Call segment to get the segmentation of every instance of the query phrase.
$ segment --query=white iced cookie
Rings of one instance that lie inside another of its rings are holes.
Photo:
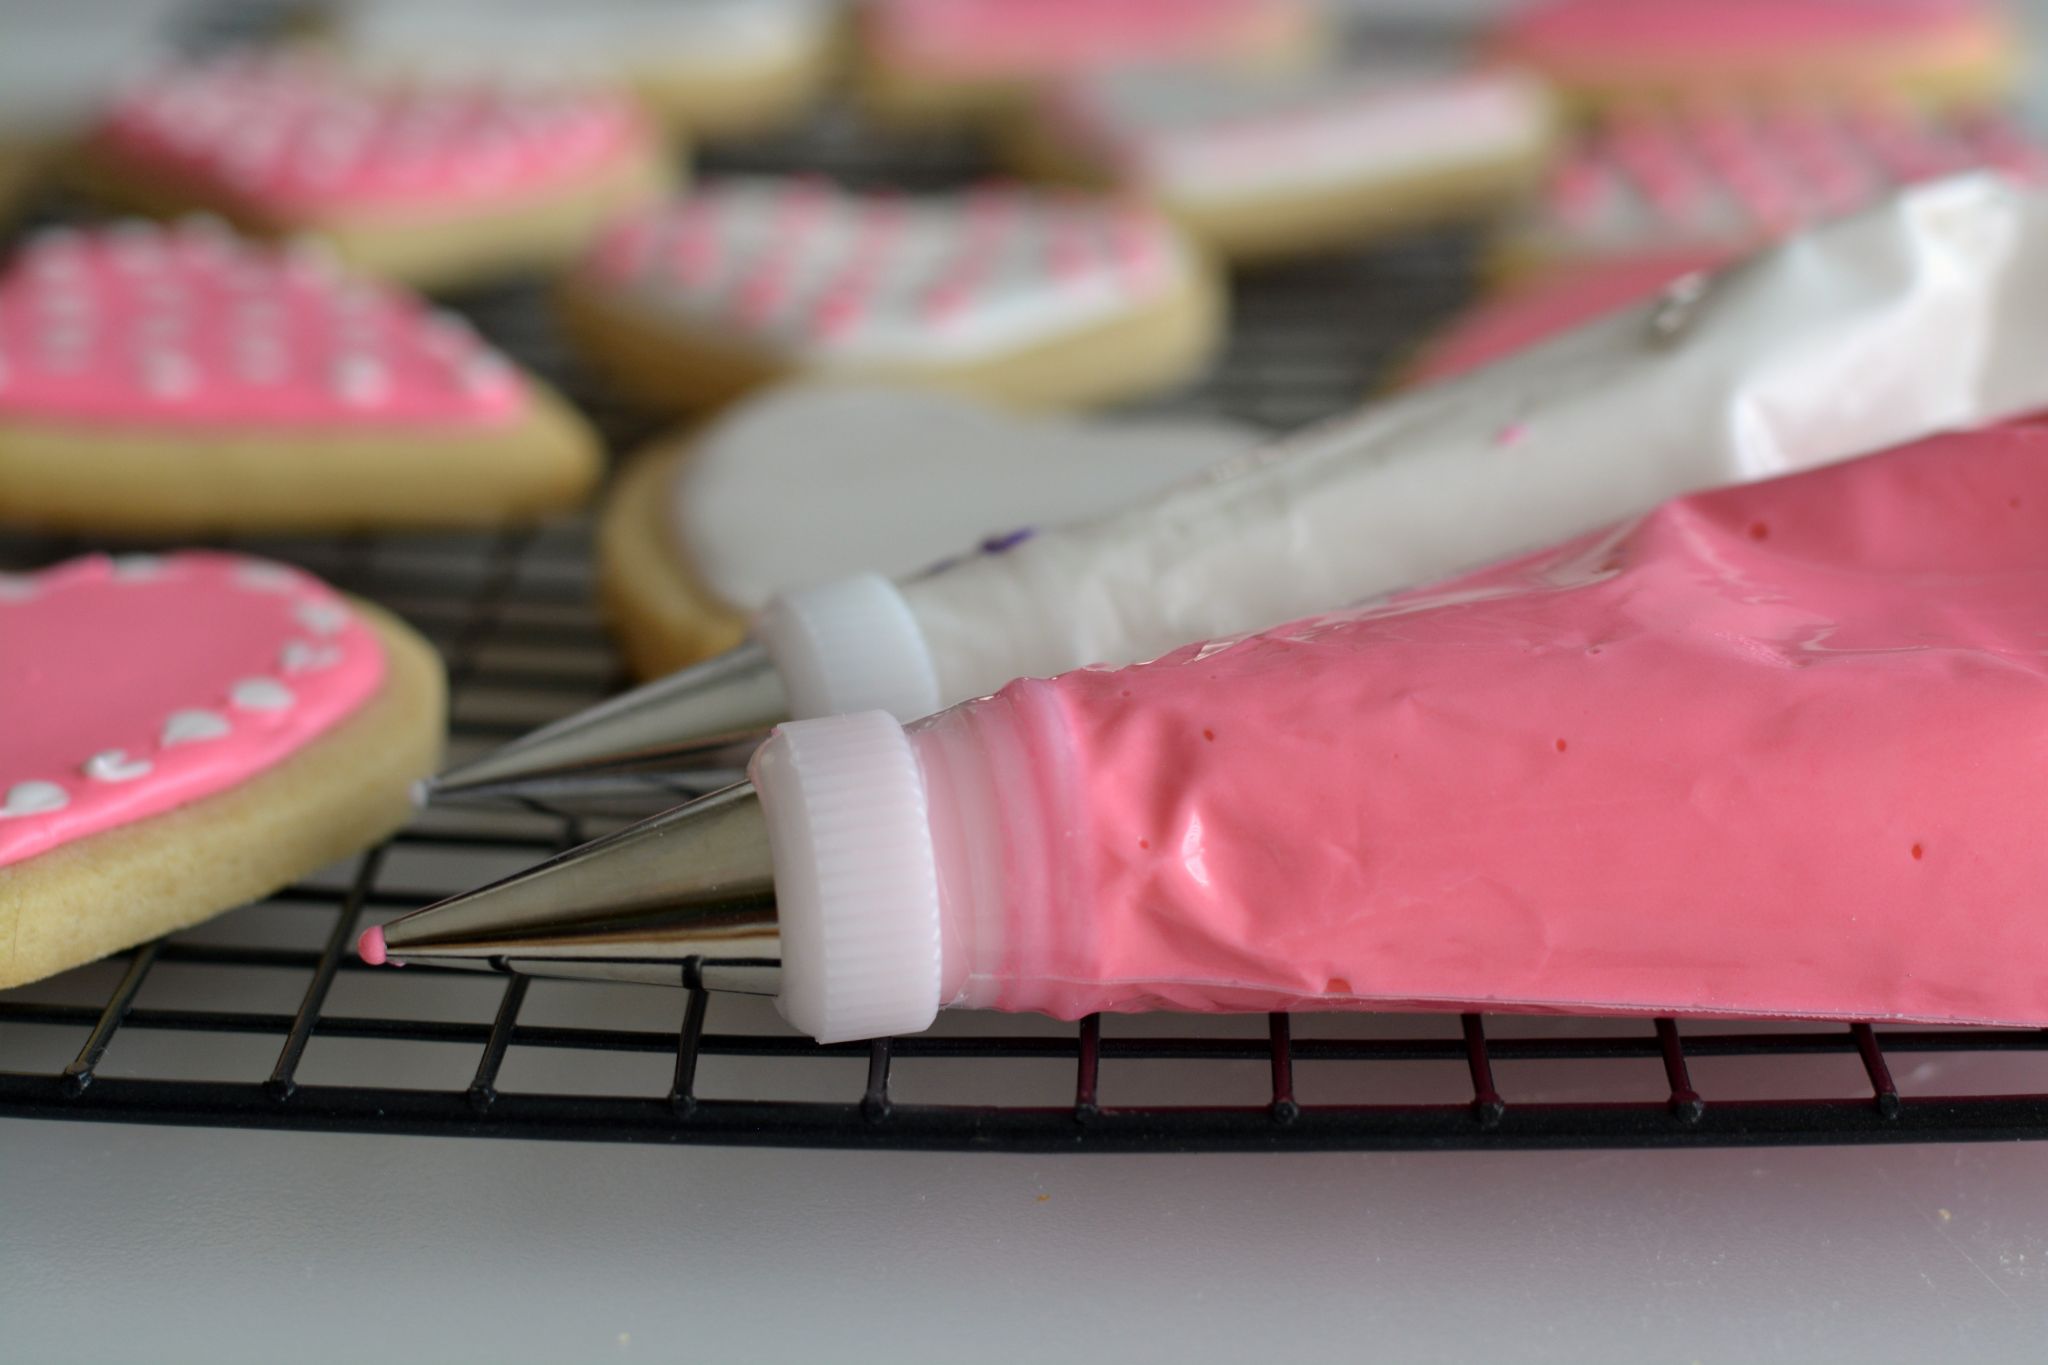
[[[1130,504],[1251,446],[1254,433],[1225,423],[1191,420],[1095,421],[1015,417],[954,396],[875,386],[796,385],[761,393],[696,434],[648,451],[616,482],[600,536],[602,589],[629,661],[642,676],[664,673],[736,642],[750,616],[780,591],[864,571],[905,576],[959,553],[995,552],[1029,537],[1032,529],[1092,517]]]
[[[722,180],[616,223],[565,282],[563,312],[571,333],[628,393],[657,406],[686,409],[720,401],[786,373],[920,383],[1027,406],[1060,407],[1112,401],[1181,381],[1205,361],[1220,330],[1220,295],[1212,273],[1176,227],[1151,210],[1102,197],[997,187],[923,198],[849,192],[820,179],[745,177]]]
[[[795,117],[815,99],[829,76],[836,43],[837,10],[831,0],[437,0],[354,0],[336,11],[332,26],[345,52],[373,69],[439,76],[568,77],[630,90],[695,135],[723,135],[758,131]]]
[[[1013,138],[1017,159],[1027,171],[1112,183],[1148,196],[1209,245],[1234,258],[1271,257],[1349,243],[1406,227],[1491,209],[1537,183],[1552,139],[1552,103],[1542,86],[1524,74],[1504,68],[1430,71],[1409,68],[1339,67],[1303,74],[1209,68],[1114,70],[1075,77],[1046,87]]]
[[[1928,114],[1895,101],[1874,100],[1834,109],[1790,106],[1746,109],[1730,101],[1672,113],[1640,109],[1608,116],[1559,161],[1540,200],[1506,238],[1505,253],[1510,271],[1602,259],[1739,251],[1873,203],[1903,186],[1986,166],[2038,184],[2048,173],[2048,150],[2011,117],[1991,110]]]

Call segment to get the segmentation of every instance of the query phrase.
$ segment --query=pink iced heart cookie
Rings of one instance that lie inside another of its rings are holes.
[[[2020,45],[1998,7],[1984,0],[1543,0],[1522,7],[1503,20],[1494,37],[1498,52],[1544,72],[1570,94],[1595,101],[1626,102],[1649,96],[1794,94],[1803,99],[1857,96],[1884,89],[1935,100],[1982,100],[2010,83]]]
[[[593,439],[577,420],[453,314],[429,309],[403,290],[351,275],[311,246],[281,249],[240,239],[216,221],[193,220],[169,230],[138,220],[95,229],[56,229],[36,237],[0,275],[0,515],[82,528],[289,527],[395,521],[492,520],[517,507],[561,501],[580,492],[594,473]]]
[[[1294,0],[936,0],[877,0],[866,14],[864,91],[870,104],[883,113],[909,119],[995,112],[1038,81],[1082,72],[1167,63],[1222,63],[1248,69],[1296,65],[1313,51],[1320,26],[1313,6]]]
[[[415,283],[443,285],[557,261],[577,248],[608,212],[669,182],[660,139],[635,104],[623,95],[484,83],[408,84],[353,75],[340,66],[303,58],[256,56],[171,68],[138,83],[113,104],[89,142],[84,170],[86,183],[117,202],[151,211],[205,208],[259,232],[318,232],[354,263]]]
[[[1104,401],[1181,379],[1206,357],[1218,325],[1215,283],[1180,234],[1157,213],[1106,199],[999,187],[925,198],[858,194],[812,179],[734,178],[616,223],[576,272],[566,303],[571,329],[636,394],[667,405],[702,404],[791,371],[913,380],[1048,407]]]
[[[355,604],[300,570],[239,555],[195,553],[80,558],[37,573],[0,576],[0,713],[9,719],[0,754],[0,986],[30,979],[224,908],[337,856],[403,819],[409,782],[431,768],[439,737],[439,670],[427,647],[402,626]],[[102,906],[93,897],[133,893]]]
[[[1865,99],[1831,109],[1812,106],[1750,109],[1729,100],[1678,111],[1633,110],[1609,116],[1592,129],[1553,170],[1546,192],[1507,239],[1512,265],[1706,251],[1732,253],[1825,219],[1855,211],[1907,185],[1969,170],[1990,169],[2036,184],[2048,176],[2048,150],[2012,117],[1989,111],[1931,114],[1895,101]]]

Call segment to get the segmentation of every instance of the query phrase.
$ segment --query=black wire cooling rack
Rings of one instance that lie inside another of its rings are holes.
[[[945,1016],[929,1035],[823,1048],[787,1030],[760,1001],[674,989],[364,969],[348,950],[359,930],[614,828],[625,812],[472,807],[429,810],[389,843],[217,921],[0,998],[0,1116],[315,1130],[622,1141],[1045,1151],[1687,1145],[2048,1137],[2048,1031],[1882,1029],[1858,1022],[1807,1025],[1415,1016],[1125,1017],[1066,1023],[982,1015]],[[450,667],[453,754],[475,754],[602,696],[623,682],[591,604],[590,523],[577,520],[494,535],[238,541],[235,547],[296,562],[403,615],[440,647]],[[1228,351],[1211,379],[1159,407],[1285,429],[1352,406],[1469,294],[1469,242],[1446,236],[1242,279]],[[799,137],[714,160],[713,169],[822,170],[854,182],[943,187],[983,173],[969,145],[939,140],[881,142],[844,117],[828,117]],[[656,430],[583,377],[553,336],[536,286],[451,300],[501,345],[577,397],[622,453]],[[97,547],[75,539],[0,535],[0,567],[29,567]]]

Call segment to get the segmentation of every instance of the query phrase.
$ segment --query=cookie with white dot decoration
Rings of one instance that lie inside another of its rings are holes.
[[[1514,70],[1356,66],[1301,73],[1250,73],[1226,68],[1125,70],[1089,74],[1049,84],[1011,138],[1020,169],[1058,178],[1114,185],[1149,198],[1208,245],[1234,260],[1272,258],[1350,244],[1406,228],[1489,212],[1523,195],[1538,182],[1552,141],[1551,99],[1540,83]]]
[[[1105,515],[1254,446],[1251,430],[1220,422],[1191,420],[1096,421],[1011,415],[955,396],[882,386],[808,384],[771,389],[737,405],[700,431],[648,450],[614,483],[600,526],[601,593],[629,664],[641,677],[663,674],[737,643],[750,617],[781,591],[864,571],[905,576],[955,554],[1019,543],[1033,528]]]
[[[0,574],[0,880],[0,989],[34,980],[184,926],[261,895],[387,835],[409,817],[413,784],[436,768],[443,734],[443,677],[438,657],[409,627],[294,568],[234,554],[192,553],[80,558],[34,573]]]
[[[894,122],[925,124],[997,116],[1014,111],[1039,83],[1077,74],[1155,65],[1226,64],[1248,70],[1296,67],[1312,60],[1324,37],[1320,5],[1308,0],[946,0],[873,0],[862,11],[858,91],[871,111]]]
[[[207,210],[261,236],[317,235],[354,266],[423,287],[454,287],[556,265],[576,254],[611,213],[669,189],[675,180],[666,144],[637,102],[620,93],[486,81],[416,83],[355,73],[315,58],[243,55],[167,69],[134,84],[110,107],[86,142],[74,179],[117,207],[160,215]]]
[[[1510,275],[1580,263],[1678,253],[1738,253],[1804,227],[1861,209],[1908,185],[1970,170],[1991,169],[2033,184],[2048,182],[2048,145],[2005,112],[1989,109],[1930,111],[1889,99],[1864,99],[1831,105],[1747,105],[1732,101],[1696,102],[1683,109],[1621,110],[1592,122],[1553,168],[1543,192],[1503,236],[1500,265]]]
[[[824,90],[836,56],[838,10],[832,0],[508,0],[351,0],[332,17],[335,39],[349,58],[369,69],[435,77],[567,78],[632,92],[663,117],[695,137],[752,134],[786,123],[806,110]]]
[[[633,396],[657,406],[685,409],[725,400],[748,388],[790,374],[917,383],[1025,406],[1060,407],[1111,401],[1180,382],[1203,366],[1218,336],[1222,309],[1220,289],[1205,259],[1166,219],[1143,207],[1099,197],[994,187],[929,198],[854,193],[808,178],[740,177],[713,182],[684,197],[618,221],[563,283],[562,310],[571,335]]]
[[[187,532],[495,525],[577,503],[596,479],[600,464],[597,440],[578,415],[480,339],[460,317],[430,309],[411,294],[342,271],[323,250],[250,243],[215,222],[194,219],[169,228],[139,220],[90,229],[54,229],[33,237],[0,272],[0,520],[90,531]]]
[[[1495,52],[1542,72],[1575,101],[1618,108],[1674,98],[1863,98],[1874,92],[1894,92],[1925,102],[1979,102],[2011,86],[2024,45],[1998,0],[1533,0],[1500,19],[1489,43]]]

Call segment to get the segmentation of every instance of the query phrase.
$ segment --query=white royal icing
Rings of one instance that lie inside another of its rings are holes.
[[[1148,210],[1102,198],[1000,187],[926,198],[855,194],[818,180],[742,177],[722,180],[618,226],[594,254],[590,275],[626,308],[796,355],[812,363],[949,361],[984,356],[1058,337],[1156,301],[1184,286],[1193,267],[1187,247],[1167,222]]]
[[[153,764],[146,759],[132,758],[123,749],[110,749],[93,755],[83,766],[84,773],[93,780],[105,782],[125,782],[145,776],[153,770]]]
[[[7,789],[4,800],[0,800],[0,818],[15,818],[50,812],[64,808],[69,802],[69,797],[62,787],[49,781],[32,780],[15,783]]]
[[[1017,417],[961,399],[931,392],[873,386],[789,386],[744,402],[694,439],[669,494],[670,530],[681,552],[716,598],[735,609],[752,612],[780,591],[862,571],[902,575],[1021,528],[1052,525],[1113,511],[1253,445],[1254,433],[1225,423],[1192,420],[1098,421]]]
[[[244,709],[266,711],[288,709],[296,700],[295,694],[281,682],[267,678],[251,678],[238,681],[230,690],[230,700],[236,706]]]
[[[1372,66],[1325,69],[1311,74],[1212,69],[1127,69],[1077,76],[1050,89],[1040,111],[1050,137],[1154,190],[1183,198],[1223,198],[1269,191],[1376,180],[1538,155],[1549,133],[1549,97],[1533,78],[1508,69],[1429,72]]]
[[[202,709],[187,709],[175,712],[168,718],[161,732],[160,741],[166,747],[184,743],[198,742],[223,737],[231,732],[231,726],[227,719],[215,712]]]

